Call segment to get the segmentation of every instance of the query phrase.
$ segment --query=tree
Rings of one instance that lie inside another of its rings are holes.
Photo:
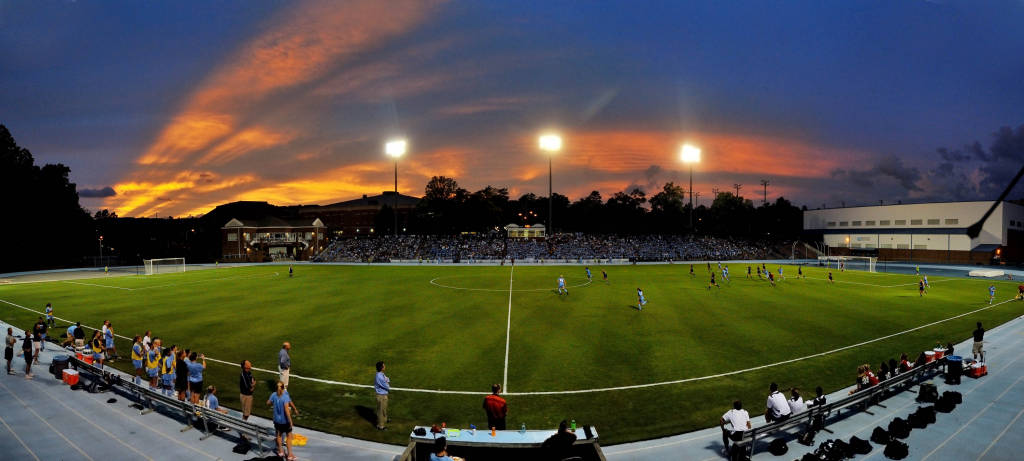
[[[93,217],[95,220],[110,219],[118,219],[116,212],[112,212],[107,209],[102,209],[104,210],[97,211]]]
[[[433,176],[426,186],[423,200],[452,200],[460,190],[465,191],[461,189],[455,179],[442,176]]]

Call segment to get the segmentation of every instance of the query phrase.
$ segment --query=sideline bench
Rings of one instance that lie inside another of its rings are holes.
[[[243,436],[247,435],[255,439],[254,447],[262,458],[264,454],[263,440],[274,440],[276,434],[274,429],[210,409],[202,405],[195,405],[187,401],[179,401],[176,397],[167,395],[149,388],[148,383],[140,386],[134,383],[131,377],[126,378],[116,372],[106,371],[72,356],[68,362],[71,367],[78,370],[82,385],[92,392],[110,389],[128,398],[136,399],[141,406],[140,414],[146,414],[157,410],[158,406],[185,417],[186,425],[179,430],[183,432],[192,429],[195,422],[202,422],[204,435],[199,438],[204,440],[215,434],[216,430],[211,430],[211,422],[214,428],[223,426],[236,431]]]
[[[491,432],[485,429],[474,432],[467,429],[458,430],[449,428],[444,433],[432,434],[429,426],[417,426],[410,435],[410,442],[399,461],[421,461],[428,460],[436,437],[445,436],[450,452],[457,456],[462,456],[468,459],[485,459],[492,461],[531,459],[545,459],[545,450],[541,445],[557,430],[529,430],[525,431],[509,430],[496,431],[495,436],[491,436]],[[597,431],[592,427],[587,428],[579,427],[575,432],[577,439],[572,446],[570,459],[577,461],[607,461],[600,447]],[[415,429],[423,429],[426,434],[421,436],[415,434]]]
[[[774,422],[745,431],[742,440],[735,445],[746,451],[751,458],[755,452],[756,444],[759,439],[779,433],[803,424],[808,429],[812,427],[814,419],[820,416],[822,423],[822,430],[831,433],[827,428],[829,417],[838,417],[841,410],[862,411],[872,414],[866,409],[874,404],[886,409],[880,402],[889,395],[889,391],[899,388],[903,390],[937,374],[939,366],[941,361],[936,360],[922,364],[912,369],[885,380],[874,386],[860,391],[831,403],[819,406],[811,407],[806,411],[784,421]]]

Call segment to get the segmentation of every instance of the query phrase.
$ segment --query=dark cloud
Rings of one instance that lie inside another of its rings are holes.
[[[980,169],[985,179],[981,183],[982,192],[994,196],[1000,194],[1024,164],[1024,123],[1015,129],[1010,127],[1003,127],[995,133],[993,142]]]
[[[880,159],[870,168],[861,170],[853,169],[835,169],[831,171],[831,176],[835,179],[845,179],[857,186],[864,188],[874,187],[880,180],[894,180],[907,192],[923,190],[917,183],[923,178],[917,167],[911,167],[905,164],[902,159],[894,156],[888,156]]]
[[[116,191],[112,187],[109,186],[98,189],[83,189],[79,191],[79,196],[85,198],[102,198],[111,197],[116,195]]]

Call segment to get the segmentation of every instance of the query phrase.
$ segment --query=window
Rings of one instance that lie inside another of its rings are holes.
[[[865,226],[874,226],[876,225],[876,221],[870,220],[869,221],[865,221]]]
[[[945,218],[945,224],[948,225],[957,225],[959,220],[955,218],[951,219],[947,218],[946,220]]]
[[[231,233],[227,234],[227,240],[230,242],[234,242],[238,241],[238,234],[236,233]]]
[[[862,221],[852,221],[851,225],[855,227],[859,227],[862,225]]]
[[[889,226],[891,223],[891,221],[889,220],[880,220],[879,223],[880,226]]]
[[[939,225],[940,223],[940,219],[928,219],[927,222],[928,225]]]
[[[915,244],[914,247],[914,249],[922,250],[926,250],[928,247],[927,245],[919,244]]]
[[[827,223],[827,227],[834,227],[836,226],[836,222],[834,221],[830,221],[828,222]]]
[[[895,220],[895,225],[906,225],[907,223],[907,221],[905,220]]]
[[[909,221],[911,225],[922,225],[923,221],[922,219],[913,219]]]
[[[306,232],[305,235],[305,239],[307,240],[311,240],[312,238],[312,232]]]
[[[848,226],[848,222],[846,221],[841,221],[839,224],[840,227],[846,227]]]
[[[896,247],[898,249],[909,249],[909,244],[897,244]]]
[[[862,248],[862,245],[860,244],[855,243],[851,245],[851,248]]]
[[[859,236],[855,238],[857,239],[855,240],[863,242],[864,241],[869,241],[873,238],[869,236]]]
[[[890,249],[892,248],[892,244],[881,244],[880,243],[879,248],[884,249]]]

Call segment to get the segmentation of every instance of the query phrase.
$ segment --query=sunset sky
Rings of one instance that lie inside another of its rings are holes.
[[[1024,160],[1024,146],[991,148],[997,129],[1024,125],[1024,1],[681,2],[677,1],[423,1],[401,0],[295,1],[10,1],[0,1],[0,120],[39,162],[67,164],[89,210],[109,208],[124,216],[195,216],[231,200],[263,200],[278,204],[325,204],[392,189],[392,164],[383,154],[383,141],[398,134],[409,139],[410,151],[399,163],[399,191],[418,196],[431,175],[454,176],[464,188],[508,187],[514,198],[526,192],[547,194],[547,157],[537,149],[537,135],[552,129],[563,135],[565,147],[554,159],[555,191],[575,199],[595,189],[605,195],[638,186],[652,195],[665,181],[687,182],[689,173],[677,159],[681,143],[702,147],[704,160],[694,168],[694,186],[706,204],[712,188],[730,190],[742,183],[741,195],[761,200],[760,179],[769,179],[769,200],[781,195],[810,207],[909,201],[994,198]]]

